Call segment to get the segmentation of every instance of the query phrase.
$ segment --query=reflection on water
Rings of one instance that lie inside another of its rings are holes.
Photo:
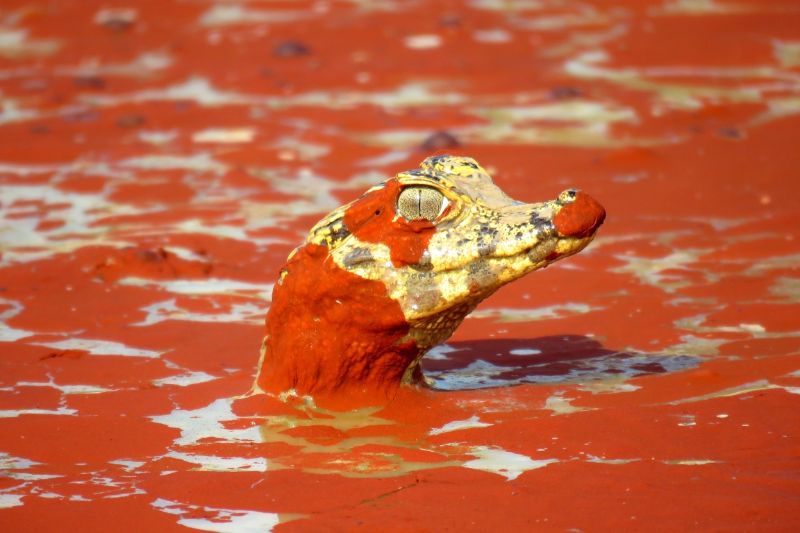
[[[449,343],[446,350],[437,350],[433,359],[423,358],[426,377],[431,380],[433,388],[439,390],[465,390],[507,386],[525,383],[544,383],[551,384],[599,381],[678,371],[695,367],[700,363],[701,357],[685,355],[669,355],[609,350],[592,338],[574,335],[566,335],[527,339],[503,339]]]

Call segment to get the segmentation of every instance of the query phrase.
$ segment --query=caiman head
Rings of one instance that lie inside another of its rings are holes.
[[[602,206],[587,194],[570,188],[553,200],[530,205],[513,200],[499,189],[485,170],[470,157],[438,156],[424,160],[418,169],[403,172],[365,192],[360,198],[330,213],[312,228],[305,244],[293,251],[274,289],[257,385],[264,390],[277,391],[293,389],[300,393],[386,390],[402,383],[421,383],[420,358],[433,346],[445,340],[476,305],[506,283],[582,250],[594,237],[606,214]]]

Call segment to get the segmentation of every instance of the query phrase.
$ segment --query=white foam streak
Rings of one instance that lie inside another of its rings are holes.
[[[484,446],[473,447],[469,454],[477,458],[463,463],[464,467],[488,472],[503,476],[510,481],[515,479],[523,473],[527,471],[545,467],[550,464],[558,462],[558,459],[552,459],[534,460],[527,456],[507,451],[501,448]]]
[[[108,355],[131,357],[157,358],[165,352],[134,348],[118,342],[98,339],[92,339],[72,338],[60,341],[50,342],[35,342],[31,344],[53,348],[59,350],[72,350],[85,351],[92,355],[101,356],[110,356]]]
[[[475,415],[467,419],[449,422],[437,428],[434,428],[429,431],[429,435],[436,435],[460,430],[493,426],[493,424],[480,421],[479,416]]]
[[[252,443],[261,441],[259,427],[255,425],[249,428],[237,429],[230,429],[223,426],[222,422],[239,419],[232,411],[232,399],[219,399],[204,407],[191,410],[175,409],[167,414],[148,417],[154,422],[180,430],[182,435],[173,442],[177,446],[184,446],[196,444],[205,439],[210,439],[225,442],[247,442]]]
[[[271,531],[279,522],[279,514],[248,510],[236,510],[186,504],[159,498],[150,504],[160,511],[169,514],[179,516],[178,524],[194,529],[226,533],[262,533]],[[213,513],[213,518],[187,518],[183,515],[196,514],[201,510],[205,515]]]

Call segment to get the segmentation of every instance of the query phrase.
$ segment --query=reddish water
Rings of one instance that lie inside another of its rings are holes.
[[[609,530],[796,530],[800,524],[800,259],[797,173],[800,163],[800,6],[793,1],[686,0],[594,2],[185,2],[141,1],[122,11],[88,0],[34,3],[6,0],[0,8],[0,476],[0,527],[9,531],[143,529],[152,530],[284,531]],[[510,285],[485,302],[424,365],[440,391],[406,392],[387,406],[344,412],[326,411],[295,398],[241,397],[251,385],[273,282],[288,253],[321,215],[436,151],[474,156],[512,197],[527,201],[550,199],[571,185],[587,190],[609,213],[598,239],[579,255]]]

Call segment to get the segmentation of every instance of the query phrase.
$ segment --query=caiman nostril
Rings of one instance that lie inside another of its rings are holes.
[[[606,216],[605,209],[595,200],[587,194],[580,191],[576,191],[574,197],[574,201],[563,205],[554,218],[554,224],[560,235],[567,237],[574,237],[578,238],[590,236],[603,222]]]

